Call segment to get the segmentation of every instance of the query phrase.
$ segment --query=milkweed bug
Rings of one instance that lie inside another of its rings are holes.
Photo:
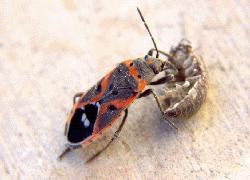
[[[72,149],[80,147],[85,147],[95,140],[118,119],[123,111],[125,114],[120,125],[110,141],[104,148],[93,156],[89,161],[98,155],[110,145],[112,141],[118,137],[127,119],[129,105],[135,100],[153,94],[153,95],[162,114],[164,114],[161,104],[155,92],[151,89],[144,90],[147,85],[155,85],[159,83],[155,82],[151,81],[158,73],[163,71],[167,68],[173,65],[167,61],[163,61],[157,57],[159,56],[157,47],[153,37],[138,7],[137,10],[154,44],[157,53],[155,57],[148,55],[139,58],[127,60],[119,63],[117,67],[111,71],[96,84],[85,93],[77,93],[73,99],[73,107],[66,122],[65,133],[68,142],[68,146],[65,150],[59,157],[60,159],[68,152]],[[173,127],[174,125],[166,119]]]

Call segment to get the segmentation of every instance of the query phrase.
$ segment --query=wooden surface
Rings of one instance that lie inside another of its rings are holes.
[[[104,1],[83,2],[66,0],[58,1],[41,0],[36,2],[25,0],[21,1],[0,1],[0,164],[0,179],[128,179],[250,179],[250,114],[249,110],[250,98],[249,94],[250,90],[250,24],[250,4],[248,0],[234,1],[198,1],[194,0],[184,1],[157,1],[153,2],[115,1],[108,3]],[[136,11],[137,4],[141,9],[160,48],[167,51],[170,47],[175,45],[183,38],[189,39],[204,58],[207,65],[210,78],[209,85],[210,87],[207,100],[198,113],[187,120],[179,120],[175,122],[179,129],[178,133],[162,121],[160,113],[152,97],[142,98],[130,106],[128,119],[119,139],[94,161],[87,165],[83,162],[92,154],[105,145],[113,131],[108,132],[101,140],[93,144],[83,151],[77,150],[67,155],[63,161],[58,162],[56,158],[64,148],[65,139],[63,135],[64,125],[64,120],[72,105],[72,97],[74,93],[86,90],[122,60],[144,55],[153,46]]]

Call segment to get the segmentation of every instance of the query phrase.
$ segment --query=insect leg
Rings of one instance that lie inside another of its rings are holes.
[[[179,94],[177,90],[175,89],[169,89],[171,90],[166,90],[164,95],[163,98],[165,99],[169,99],[178,97]]]
[[[139,95],[138,98],[146,97],[147,96],[151,94],[153,94],[154,97],[160,110],[162,114],[163,115],[164,115],[164,111],[159,99],[156,93],[151,89],[148,89],[146,90]],[[169,125],[177,130],[179,129],[174,125],[174,123],[167,119],[165,119],[166,123],[167,121]]]
[[[78,92],[80,93],[76,93],[73,98],[73,104],[77,103],[76,102],[76,99],[80,97],[85,93],[83,92]]]
[[[194,76],[186,78],[186,80],[190,82],[190,83],[194,83],[196,81],[201,78],[201,75],[196,75],[198,76]]]
[[[59,161],[62,160],[63,157],[73,149],[75,149],[81,147],[80,145],[75,146],[69,145],[67,145],[66,149],[59,155],[58,159]]]
[[[183,84],[183,82],[179,83],[175,83],[175,88],[173,89],[168,89],[166,90],[164,95],[163,98],[165,99],[180,98],[182,99],[183,98],[186,96],[187,92],[186,92],[190,86],[190,82],[186,80]]]
[[[128,114],[128,109],[126,109],[124,110],[125,114],[120,125],[109,142],[106,146],[95,154],[89,159],[88,159],[86,163],[89,163],[90,162],[98,156],[105,150],[106,150],[113,141],[118,137],[119,137],[119,135],[126,121]]]
[[[166,76],[159,79],[155,81],[151,82],[150,81],[150,85],[157,85],[164,84],[170,81],[174,78],[174,75],[170,74],[171,75],[166,75]]]
[[[180,85],[181,84],[176,83],[176,89],[179,95],[179,96],[184,98],[186,94],[185,91],[186,90],[187,90],[190,85],[190,82],[189,81],[185,81],[184,84]]]

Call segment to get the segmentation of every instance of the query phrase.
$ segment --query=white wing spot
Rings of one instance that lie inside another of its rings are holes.
[[[82,123],[83,122],[85,128],[89,127],[90,123],[90,122],[87,118],[85,113],[84,112],[81,118]]]
[[[89,127],[90,123],[91,122],[87,119],[85,119],[84,124],[84,125],[86,128]]]
[[[86,114],[84,112],[81,119],[82,123],[83,122],[87,119],[86,116]]]

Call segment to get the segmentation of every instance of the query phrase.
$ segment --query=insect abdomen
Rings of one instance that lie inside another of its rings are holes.
[[[198,111],[201,106],[205,100],[206,99],[207,89],[207,75],[205,71],[204,71],[199,80],[196,81],[194,85],[189,91],[187,95],[179,102],[178,102],[171,108],[166,109],[165,114],[167,117],[182,118],[187,118],[191,116],[197,111]]]
[[[171,83],[176,83],[178,85],[174,86],[168,87],[169,85],[167,84],[168,89],[170,89],[168,93],[171,96],[164,99],[169,102],[169,106],[165,110],[165,116],[171,118],[185,118],[189,117],[199,110],[206,98],[208,82],[208,77],[205,65],[202,58],[194,54],[191,49],[191,45],[181,42],[176,48],[172,50],[172,63],[177,65],[181,64],[181,68],[180,69],[176,76],[177,78]],[[185,64],[185,61],[190,61],[191,57],[191,62],[188,67],[183,67],[182,64]],[[178,79],[180,76],[181,73],[182,78]],[[182,55],[183,56],[177,56]]]

